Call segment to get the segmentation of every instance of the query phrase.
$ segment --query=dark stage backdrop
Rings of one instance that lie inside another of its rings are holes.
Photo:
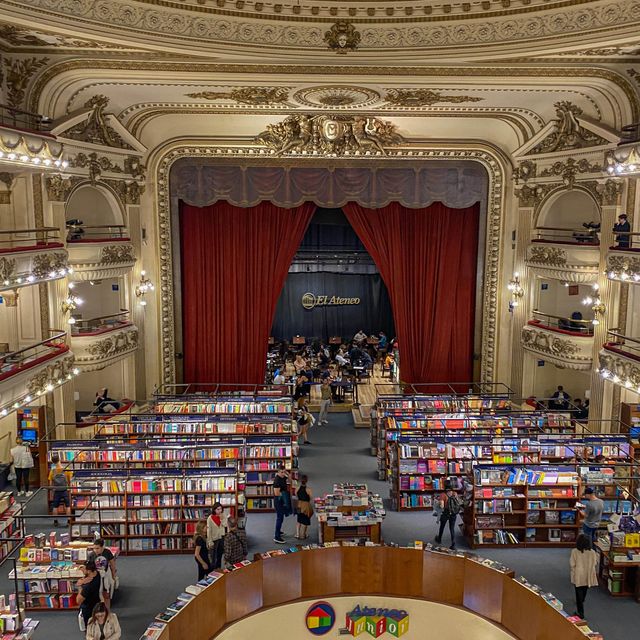
[[[365,274],[318,272],[289,273],[278,301],[271,335],[279,339],[291,340],[292,335],[300,335],[308,338],[315,337],[325,340],[332,336],[352,337],[361,328],[368,334],[384,331],[390,339],[394,334],[392,310],[387,290],[379,274]],[[303,296],[308,293],[321,296],[348,298],[359,298],[359,304],[314,306],[311,310],[302,306]]]

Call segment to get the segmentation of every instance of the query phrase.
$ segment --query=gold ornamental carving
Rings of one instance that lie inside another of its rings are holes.
[[[527,182],[528,180],[536,178],[537,174],[537,165],[534,161],[530,160],[523,160],[517,167],[514,172],[514,179],[516,184],[519,184],[520,181]]]
[[[607,256],[607,272],[612,272],[616,274],[620,274],[626,272],[629,276],[640,275],[640,257],[636,257],[631,255],[624,255],[615,254]]]
[[[42,254],[36,255],[33,259],[33,264],[31,272],[33,276],[38,279],[43,279],[48,276],[51,272],[58,271],[67,267],[67,253],[56,252],[49,254]]]
[[[356,30],[353,24],[344,20],[338,20],[324,35],[324,41],[327,45],[329,49],[334,51],[339,54],[344,54],[355,51],[361,43],[361,36],[360,32]]]
[[[581,366],[585,366],[589,358],[581,358],[577,355],[580,351],[579,346],[570,340],[561,338],[542,331],[537,331],[526,325],[522,330],[521,335],[521,339],[523,347],[541,354],[547,355],[554,358],[564,360],[562,364],[571,368],[572,364],[575,365],[577,360],[582,361]]]
[[[640,387],[640,366],[630,359],[626,359],[623,355],[613,354],[603,349],[599,354],[599,368],[611,372],[614,376],[618,376],[622,382],[628,381],[636,388]]]
[[[556,115],[554,122],[554,130],[535,147],[531,150],[531,154],[539,154],[608,144],[608,141],[593,133],[582,126],[578,119],[583,113],[582,109],[568,101],[559,101],[554,104]]]
[[[603,183],[597,183],[594,188],[596,197],[601,206],[616,206],[619,202],[623,187],[623,183],[619,180],[608,179]]]
[[[16,270],[16,260],[3,257],[0,257],[0,281],[4,282],[8,282],[14,275]]]
[[[576,161],[574,158],[569,158],[565,161],[558,161],[549,167],[542,170],[539,175],[542,177],[559,176],[562,178],[563,184],[569,188],[573,187],[577,174],[594,173],[602,173],[602,168],[601,164],[591,163],[585,158]]]
[[[188,97],[198,99],[203,99],[212,101],[219,100],[233,100],[241,104],[250,105],[281,105],[287,102],[289,93],[289,89],[280,87],[260,87],[241,87],[232,89],[229,91],[206,91],[184,94]]]
[[[127,331],[123,331],[93,343],[86,347],[86,352],[101,359],[111,358],[136,349],[138,345],[138,329]]]
[[[136,262],[133,245],[127,244],[123,245],[110,245],[102,248],[100,262],[101,265],[112,265],[131,262]]]
[[[4,76],[6,83],[7,90],[6,95],[6,103],[12,107],[21,107],[24,100],[28,84],[33,74],[39,69],[48,64],[49,58],[40,58],[36,57],[16,59],[8,56],[4,58]]]
[[[66,178],[59,174],[54,175],[46,175],[46,185],[47,197],[49,201],[62,202],[66,202],[72,190],[82,179],[77,177]]]
[[[536,246],[530,246],[528,261],[535,264],[559,267],[567,265],[567,256],[564,250],[556,247]]]
[[[438,91],[420,88],[421,89],[392,89],[387,91],[386,98],[387,105],[398,107],[416,107],[431,106],[438,103],[459,104],[457,103],[478,102],[484,100],[484,98],[475,96],[465,95],[445,95]]]
[[[121,202],[125,205],[140,205],[140,199],[144,191],[144,185],[140,185],[136,182],[131,182],[124,180],[103,179],[102,182],[112,188],[116,192]]]
[[[28,390],[32,395],[40,392],[44,392],[48,384],[55,384],[60,380],[66,379],[68,375],[71,374],[74,366],[74,355],[67,355],[66,357],[47,366],[33,377],[29,379],[26,385]]]
[[[125,173],[137,180],[144,180],[146,173],[146,169],[145,165],[141,162],[140,158],[136,156],[128,156],[124,161],[123,165]]]
[[[519,206],[522,207],[533,208],[537,207],[551,190],[556,186],[547,184],[541,185],[526,185],[526,184],[516,189],[515,193],[519,201]]]
[[[123,168],[113,162],[108,158],[104,156],[98,157],[97,153],[93,152],[89,154],[81,153],[76,154],[75,158],[70,161],[71,167],[88,168],[89,172],[89,178],[92,184],[95,184],[99,179],[102,173],[109,171],[116,173],[123,173]]]
[[[77,140],[104,146],[125,149],[133,150],[132,146],[125,142],[122,138],[107,121],[105,110],[109,103],[109,98],[99,94],[94,96],[85,103],[84,107],[91,109],[89,117],[65,132],[64,136]]]
[[[372,117],[329,115],[310,116],[306,115],[292,115],[279,123],[270,125],[255,139],[256,143],[266,147],[276,154],[292,153],[327,156],[362,155],[386,155],[385,147],[396,145],[404,141],[392,123]]]

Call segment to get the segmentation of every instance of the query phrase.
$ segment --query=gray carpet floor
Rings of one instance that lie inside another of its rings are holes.
[[[194,560],[188,555],[158,555],[138,557],[123,557],[118,562],[121,586],[114,602],[114,609],[120,618],[124,640],[137,640],[156,613],[174,600],[176,595],[197,578]],[[330,414],[330,425],[313,428],[309,434],[313,444],[301,446],[300,470],[309,476],[309,486],[315,495],[330,491],[335,481],[367,482],[370,489],[387,498],[389,489],[386,483],[377,480],[376,459],[370,455],[368,429],[354,429],[351,414]],[[569,611],[574,610],[573,588],[569,581],[568,561],[570,549],[512,549],[481,549],[480,554],[500,561],[557,596]],[[639,605],[629,598],[612,598],[600,589],[590,589],[585,608],[587,617],[592,626],[603,633],[606,640],[627,640],[638,637]],[[430,512],[388,512],[383,525],[383,539],[403,545],[415,540],[432,541],[436,532],[436,520]],[[41,628],[35,637],[50,640],[69,640],[83,637],[78,628],[75,613],[67,611],[33,613],[33,617],[41,621]],[[274,514],[249,514],[247,525],[251,556],[255,553],[273,548]],[[5,563],[0,569],[0,593],[8,594],[13,591],[13,584],[7,578],[11,563]],[[30,520],[29,532],[48,531],[51,526],[51,518]],[[294,545],[295,517],[285,519],[284,531]],[[32,514],[43,513],[43,503],[36,498],[28,509]],[[464,538],[455,540],[459,548],[466,549]],[[310,534],[312,541],[316,536],[316,527],[313,523]]]

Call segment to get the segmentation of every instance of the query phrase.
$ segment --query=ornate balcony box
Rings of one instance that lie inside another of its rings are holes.
[[[72,335],[71,342],[76,358],[76,366],[83,372],[97,371],[123,359],[135,352],[138,347],[138,330],[135,325],[128,323],[118,325],[91,333],[84,333],[80,335]]]
[[[536,320],[531,320],[523,327],[521,335],[521,343],[524,349],[528,351],[538,358],[542,359],[559,367],[578,370],[590,370],[592,366],[593,335],[582,335],[578,333],[561,329],[548,327]]]
[[[612,280],[616,280],[633,284],[640,284],[640,249],[619,249],[611,246],[607,254],[607,277]]]
[[[60,339],[41,343],[14,353],[0,357],[0,407],[8,408],[15,402],[21,404],[30,402],[38,396],[65,382],[73,376],[75,372],[74,355],[64,341],[64,333]]]
[[[68,272],[68,254],[58,237],[57,229],[47,228],[35,229],[0,231],[0,291],[10,290],[42,282],[66,277]]]
[[[632,352],[626,345],[613,342],[611,343],[605,343],[599,353],[599,369],[604,378],[614,383],[626,388],[630,388],[635,391],[640,391],[640,352],[637,348]]]
[[[105,238],[94,240],[90,239],[68,242],[69,262],[73,270],[71,278],[78,281],[98,280],[126,275],[134,266],[136,259],[134,248],[129,238]]]
[[[586,283],[595,281],[598,277],[600,249],[598,245],[578,243],[563,243],[537,240],[532,242],[528,249],[526,263],[538,276],[574,283]]]

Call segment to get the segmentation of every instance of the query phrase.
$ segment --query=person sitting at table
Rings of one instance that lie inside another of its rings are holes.
[[[298,353],[295,359],[293,364],[296,374],[299,374],[306,370],[307,366],[307,363],[301,354],[302,353]]]
[[[354,336],[353,338],[353,342],[358,345],[362,345],[366,343],[367,339],[367,335],[361,328]]]
[[[350,363],[349,359],[346,353],[346,350],[343,350],[343,344],[341,346],[337,353],[336,352],[335,360],[339,367],[341,368],[349,365]]]
[[[378,350],[381,352],[385,351],[387,347],[388,341],[388,339],[386,335],[383,331],[380,331],[378,335]]]

